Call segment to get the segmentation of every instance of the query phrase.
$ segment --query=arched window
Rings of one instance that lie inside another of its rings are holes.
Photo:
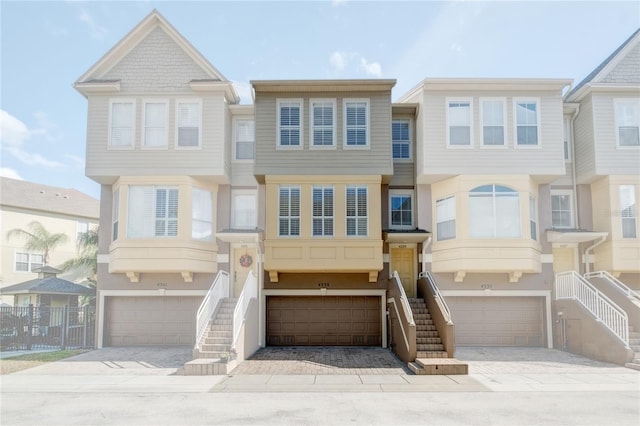
[[[521,237],[519,194],[508,187],[492,184],[477,187],[470,191],[469,198],[470,237],[474,238],[502,238]]]

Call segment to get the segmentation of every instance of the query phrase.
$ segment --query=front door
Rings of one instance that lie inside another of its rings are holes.
[[[407,297],[411,298],[415,297],[415,284],[416,286],[415,265],[416,258],[415,256],[415,248],[390,248],[391,266],[391,272],[397,271],[405,291]]]
[[[233,268],[232,272],[233,288],[233,297],[239,297],[241,293],[249,272],[252,271],[256,276],[256,251],[255,247],[242,246],[233,248]]]

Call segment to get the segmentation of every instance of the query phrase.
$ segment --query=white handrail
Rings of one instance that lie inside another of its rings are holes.
[[[229,275],[227,271],[219,271],[210,288],[207,294],[203,300],[197,312],[196,331],[196,340],[195,347],[199,348],[200,342],[203,336],[215,310],[222,299],[229,297]]]
[[[608,329],[629,348],[629,330],[627,313],[605,295],[603,294],[575,271],[568,271],[556,274],[555,279],[556,300],[563,299],[572,299],[578,301]]]
[[[436,283],[435,279],[432,274],[428,271],[424,271],[419,274],[419,278],[425,278],[433,293],[437,303],[439,304],[442,310],[444,317],[448,324],[453,324],[450,310]]]
[[[412,313],[409,302],[397,271],[394,271],[392,278],[396,284],[399,290],[401,297],[401,303],[405,312],[406,319],[409,325],[415,325],[414,319]]]
[[[252,299],[257,299],[258,293],[257,279],[251,270],[249,272],[245,282],[234,311],[233,322],[233,341],[232,348],[235,348],[240,334],[242,324],[245,322],[247,310]]]
[[[602,278],[628,297],[630,299],[634,299],[640,303],[640,294],[633,290],[617,279],[613,275],[606,271],[596,271],[594,272],[587,273],[583,276],[588,279],[591,278]]]

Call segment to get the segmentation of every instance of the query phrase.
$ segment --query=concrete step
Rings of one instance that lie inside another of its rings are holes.
[[[204,338],[204,344],[218,344],[231,345],[233,340],[229,337],[208,337],[208,336]]]
[[[413,314],[414,320],[429,320],[431,319],[431,315],[427,313],[416,313],[414,312]]]
[[[640,371],[640,360],[636,359],[635,358],[632,362],[628,363],[625,364],[625,367],[636,370]]]
[[[226,325],[234,323],[232,318],[224,318],[216,317],[213,321],[213,323],[211,324],[218,325]]]
[[[417,351],[416,359],[417,358],[448,358],[448,355],[446,351]]]
[[[232,335],[232,330],[207,330],[205,334],[205,338],[226,338],[231,339]]]
[[[222,359],[229,358],[229,354],[230,355],[228,351],[204,351],[201,349],[198,354],[197,358],[200,359]]]
[[[228,331],[230,334],[232,331],[232,324],[217,324],[213,323],[215,324],[210,324],[209,329],[211,331]]]
[[[431,358],[418,358],[413,362],[408,363],[409,369],[418,375],[468,375],[468,364],[452,358],[437,359]]]
[[[439,335],[437,331],[433,331],[417,330],[416,333],[416,338],[426,338],[439,337]]]
[[[429,319],[415,319],[414,317],[414,321],[416,325],[433,325],[433,320]]]
[[[422,352],[442,351],[445,349],[444,348],[443,344],[417,344],[416,347],[417,351]]]
[[[418,345],[423,344],[442,344],[442,341],[440,337],[416,337],[416,342]]]
[[[433,325],[416,325],[416,332],[421,331],[436,331],[436,327]]]
[[[224,344],[219,344],[217,343],[209,344],[206,343],[201,346],[200,351],[205,352],[220,352],[222,353],[229,352],[230,348],[230,345]]]
[[[640,338],[629,338],[629,344],[632,345],[640,345]]]
[[[424,299],[422,298],[408,298],[408,301],[411,303],[424,303]]]
[[[177,375],[197,376],[195,375],[225,375],[232,371],[231,370],[237,366],[237,361],[233,360],[226,362],[216,358],[209,359],[197,359],[187,362]]]

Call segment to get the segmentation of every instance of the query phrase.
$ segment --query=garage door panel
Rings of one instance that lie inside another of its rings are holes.
[[[447,302],[452,312],[452,316],[455,326],[456,345],[463,346],[544,346],[544,305],[542,297],[482,297],[448,297]]]
[[[380,296],[333,296],[325,297],[289,296],[268,296],[267,301],[267,344],[272,345],[366,345],[381,345],[381,339]],[[289,310],[295,312],[296,325],[292,331],[285,327],[282,312]]]

